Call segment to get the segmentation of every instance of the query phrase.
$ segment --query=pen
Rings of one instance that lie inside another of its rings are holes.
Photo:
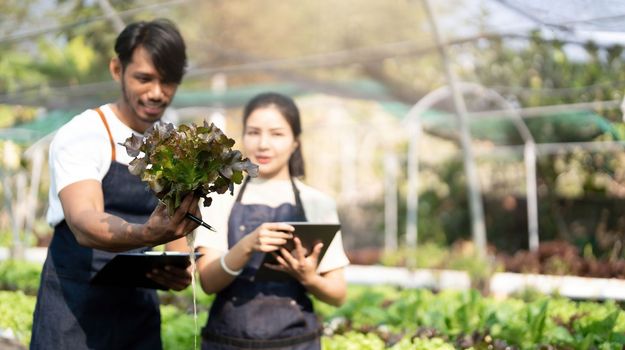
[[[197,217],[187,212],[185,216],[187,218],[188,218],[202,226],[214,232],[216,232],[216,230],[211,226],[206,223]]]

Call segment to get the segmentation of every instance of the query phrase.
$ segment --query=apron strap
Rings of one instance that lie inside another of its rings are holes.
[[[304,218],[304,221],[307,221],[306,215],[304,209],[301,199],[299,190],[295,184],[293,177],[290,178],[295,197],[295,201],[296,207],[301,218]]]
[[[301,217],[305,219],[306,222],[306,216],[304,208],[301,199],[299,190],[295,184],[293,177],[290,177],[290,179],[295,199],[295,203],[298,213]],[[244,181],[237,195],[235,202],[240,203],[244,192],[249,181],[251,177],[247,176]]]
[[[235,202],[240,202],[242,198],[243,192],[245,191],[247,184],[250,180],[250,176],[246,176],[240,190],[239,191],[236,199]]]
[[[99,114],[99,115],[107,131],[109,138],[109,139],[111,146],[111,152],[112,150],[111,156],[111,160],[115,162],[116,158],[115,146],[111,132],[109,126],[105,117],[100,107],[99,107],[94,110]]]

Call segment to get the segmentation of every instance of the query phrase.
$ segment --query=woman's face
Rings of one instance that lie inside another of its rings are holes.
[[[263,178],[289,179],[288,161],[291,155],[298,146],[298,142],[295,138],[291,128],[284,116],[274,106],[267,106],[253,111],[249,116],[245,125],[243,139],[243,146],[247,156],[251,161],[259,166],[259,176]]]

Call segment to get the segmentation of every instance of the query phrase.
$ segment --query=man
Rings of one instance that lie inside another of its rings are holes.
[[[187,212],[199,216],[198,199],[191,195],[186,197],[177,211],[170,218],[166,209],[139,178],[129,173],[127,165],[131,159],[120,144],[133,133],[141,134],[161,118],[183,77],[186,65],[185,43],[174,24],[164,19],[130,24],[119,35],[115,44],[116,57],[111,59],[109,66],[112,77],[121,85],[121,96],[117,101],[83,113],[75,117],[58,131],[50,147],[50,184],[48,221],[54,228],[54,234],[43,269],[32,330],[31,349],[161,349],[159,301],[153,289],[91,285],[89,281],[118,251],[144,251],[153,246],[166,243],[167,249],[180,250],[185,247],[184,236],[198,226],[184,217]],[[168,267],[151,273],[150,278],[174,290],[186,289],[191,280],[190,271]]]

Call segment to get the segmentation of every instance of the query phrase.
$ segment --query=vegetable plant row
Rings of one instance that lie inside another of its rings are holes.
[[[342,334],[353,338],[353,332],[375,335],[383,341],[386,348],[397,346],[401,349],[408,341],[418,339],[443,340],[457,349],[625,349],[625,311],[616,302],[576,302],[565,298],[538,296],[529,301],[513,298],[498,300],[482,296],[475,290],[462,292],[444,291],[437,294],[427,290],[401,289],[390,287],[352,287],[349,291],[350,295],[345,305],[337,309],[317,303],[317,309],[326,321],[326,333],[335,335]],[[427,344],[422,349],[430,349]],[[363,347],[375,349],[380,347]]]
[[[623,349],[625,345],[625,311],[615,302],[577,302],[563,298],[539,296],[529,301],[513,298],[498,300],[481,296],[477,291],[459,292],[444,291],[437,294],[427,290],[403,289],[381,286],[374,287],[350,286],[348,301],[338,309],[316,301],[315,306],[325,325],[325,334],[322,340],[323,349],[396,349],[475,349]],[[190,290],[179,293],[167,292],[162,294],[162,337],[166,349],[191,349],[196,333],[190,307]],[[0,332],[11,335],[24,345],[28,343],[35,297],[18,291],[0,291]],[[200,325],[205,319],[212,297],[201,298]]]

